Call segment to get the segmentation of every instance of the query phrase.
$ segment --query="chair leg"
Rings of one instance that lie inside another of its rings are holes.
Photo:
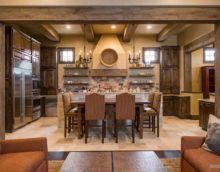
[[[135,122],[136,121],[132,120],[132,143],[136,142],[135,141],[135,131],[134,133]]]
[[[65,117],[64,124],[64,136],[66,139],[66,135],[67,123],[67,117]]]
[[[85,121],[85,144],[87,144],[88,132],[88,121]]]
[[[155,116],[153,116],[152,119],[153,130],[152,130],[155,134]]]
[[[115,131],[116,143],[118,143],[118,132],[117,119],[115,122]]]
[[[71,117],[68,117],[68,133],[72,132],[71,131]]]
[[[104,137],[106,137],[106,120],[104,120]]]
[[[104,125],[104,120],[102,120],[102,143],[104,143],[104,141],[105,133],[104,135],[105,130],[104,126],[105,124]]]
[[[114,116],[114,137],[116,137],[116,118]]]
[[[159,114],[157,117],[157,137],[159,137]]]

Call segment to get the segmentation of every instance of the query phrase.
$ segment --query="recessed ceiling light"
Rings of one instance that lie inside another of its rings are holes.
[[[111,27],[112,29],[116,29],[116,25],[112,25]]]
[[[66,25],[66,29],[71,29],[71,26],[70,25]]]
[[[147,29],[152,29],[152,25],[147,25]]]

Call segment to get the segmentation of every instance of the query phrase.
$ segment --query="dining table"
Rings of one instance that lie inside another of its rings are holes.
[[[71,103],[73,106],[77,107],[78,111],[78,126],[77,128],[78,132],[78,136],[79,140],[83,135],[82,126],[82,109],[85,108],[85,100],[86,94],[84,93],[77,93],[73,95]],[[143,115],[144,110],[144,106],[150,103],[147,98],[146,94],[138,93],[133,93],[135,96],[135,104],[136,108],[139,108],[139,123],[138,128],[139,136],[142,140],[143,136],[143,125],[144,113]],[[120,93],[100,93],[104,95],[105,95],[105,104],[108,105],[116,105],[116,95]]]

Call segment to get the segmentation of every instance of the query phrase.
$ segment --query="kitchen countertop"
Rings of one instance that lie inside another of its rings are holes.
[[[180,97],[191,97],[189,95],[175,94],[165,94],[162,96],[167,96]]]
[[[211,103],[215,103],[215,100],[213,99],[198,99],[198,101],[201,101]]]

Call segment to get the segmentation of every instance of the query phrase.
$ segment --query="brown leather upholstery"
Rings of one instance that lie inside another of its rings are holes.
[[[75,124],[76,126],[77,124],[78,123],[74,122],[74,118],[78,116],[77,108],[75,108],[71,105],[72,97],[73,97],[72,93],[68,92],[64,92],[66,93],[63,93],[62,97],[63,101],[64,117],[65,117],[64,122],[64,137],[66,137],[67,128],[69,133],[70,133],[71,129],[73,129]]]
[[[64,92],[62,96],[63,100],[64,114],[67,114],[71,109],[72,108],[71,103],[71,98],[69,93],[65,92],[65,94]]]
[[[132,95],[128,93],[122,93],[124,94],[116,95],[116,120],[134,120],[135,118],[135,95]]]
[[[152,107],[154,96],[155,92],[151,91],[150,93],[149,91],[148,97],[148,101],[151,103],[147,106]]]
[[[105,99],[104,95],[102,95],[95,93],[91,93],[93,94],[86,95],[85,102],[85,143],[87,143],[88,134],[89,122],[89,121],[94,120],[102,120],[102,143],[104,143],[104,138],[106,134],[106,130],[105,113]]]
[[[119,95],[116,95],[116,109],[114,130],[116,139],[116,144],[118,141],[118,126],[117,121],[120,120],[132,120],[132,143],[136,142],[135,141],[134,124],[135,126],[135,95],[134,95],[127,93],[123,93]]]
[[[152,106],[153,109],[157,111],[158,115],[160,113],[160,109],[161,99],[161,93],[159,92],[155,92],[154,95]]]
[[[105,117],[105,99],[104,95],[96,94],[98,93],[94,93],[92,94],[86,95],[85,102],[85,120],[103,120]]]
[[[197,171],[204,172],[220,172],[220,156],[216,155],[201,148],[201,146],[204,142],[205,138],[203,137],[194,137],[186,136],[181,138],[181,172],[193,172]]]
[[[32,139],[26,139],[8,140],[0,141],[1,149],[2,150],[0,156],[0,171],[3,172],[10,172],[14,171],[19,172],[47,172],[48,170],[48,164],[47,155],[48,157],[47,143],[46,138],[34,138]]]
[[[152,128],[152,131],[155,132],[155,128],[157,128],[157,135],[159,138],[159,116],[160,112],[161,98],[161,93],[159,92],[152,92],[148,94],[154,97],[153,98],[151,97],[152,101],[153,100],[152,104],[148,107],[144,109],[144,119],[141,120],[146,120],[145,119],[146,116],[149,120],[149,122],[148,123],[150,128]],[[144,121],[143,122],[143,126],[140,127],[144,127]],[[156,124],[157,122],[157,126]]]

